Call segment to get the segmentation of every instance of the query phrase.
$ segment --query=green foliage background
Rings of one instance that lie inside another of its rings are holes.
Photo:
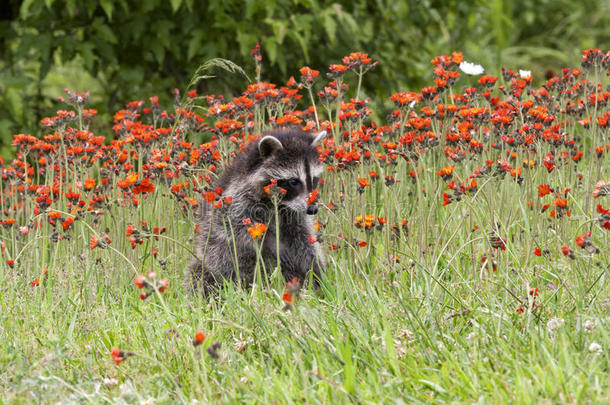
[[[40,133],[38,121],[58,108],[55,102],[64,87],[93,91],[92,104],[104,117],[98,121],[109,125],[108,115],[130,100],[158,95],[168,103],[172,88],[184,89],[197,66],[213,56],[229,59],[246,68],[253,68],[248,52],[258,41],[262,47],[264,62],[263,79],[282,83],[304,65],[324,71],[326,66],[352,51],[366,51],[382,63],[363,83],[365,94],[385,98],[392,91],[418,88],[430,78],[430,58],[456,50],[464,52],[466,60],[482,64],[495,74],[500,66],[531,69],[542,79],[546,70],[578,65],[581,49],[591,47],[607,48],[610,41],[610,2],[603,0],[576,1],[572,0],[476,0],[338,1],[330,2],[310,0],[213,0],[207,1],[185,0],[4,0],[0,6],[0,88],[0,145],[9,144],[13,133]],[[199,83],[199,92],[237,93],[246,86],[244,78],[225,74],[214,80]]]

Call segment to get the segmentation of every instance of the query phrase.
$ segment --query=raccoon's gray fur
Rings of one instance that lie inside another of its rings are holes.
[[[270,184],[272,179],[278,179],[278,186],[288,191],[279,201],[279,255],[282,274],[288,281],[295,277],[304,282],[310,270],[314,272],[314,279],[319,276],[324,266],[322,250],[315,237],[313,214],[317,213],[317,205],[307,203],[309,194],[316,188],[323,169],[318,157],[317,147],[326,135],[325,131],[313,134],[294,129],[281,129],[269,133],[248,145],[236,158],[213,186],[223,190],[222,197],[232,196],[232,204],[220,209],[215,209],[203,202],[199,225],[200,231],[196,241],[196,259],[189,265],[194,289],[203,286],[205,292],[225,279],[239,281],[249,285],[254,279],[257,261],[257,246],[261,246],[261,275],[270,275],[277,265],[277,241],[274,204],[263,188]],[[268,225],[268,229],[263,240],[254,241],[248,231],[248,226],[243,222],[245,218]]]

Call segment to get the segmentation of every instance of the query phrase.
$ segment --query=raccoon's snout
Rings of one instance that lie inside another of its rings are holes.
[[[316,204],[312,204],[307,206],[307,211],[306,211],[308,215],[313,215],[317,214],[318,210],[318,205]]]

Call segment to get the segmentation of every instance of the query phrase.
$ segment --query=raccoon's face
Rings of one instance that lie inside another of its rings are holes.
[[[299,213],[306,213],[312,215],[317,213],[317,205],[307,203],[310,194],[317,188],[323,168],[318,159],[317,147],[326,135],[326,131],[315,134],[297,133],[290,136],[267,135],[260,140],[258,146],[259,152],[263,160],[260,171],[266,185],[273,179],[277,179],[278,186],[287,191],[280,202],[280,207]]]

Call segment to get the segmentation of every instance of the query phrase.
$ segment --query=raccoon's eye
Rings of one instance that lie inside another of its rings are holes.
[[[297,178],[291,178],[293,179],[289,179],[288,182],[289,186],[293,187],[294,188],[298,187],[300,184],[300,180]]]

